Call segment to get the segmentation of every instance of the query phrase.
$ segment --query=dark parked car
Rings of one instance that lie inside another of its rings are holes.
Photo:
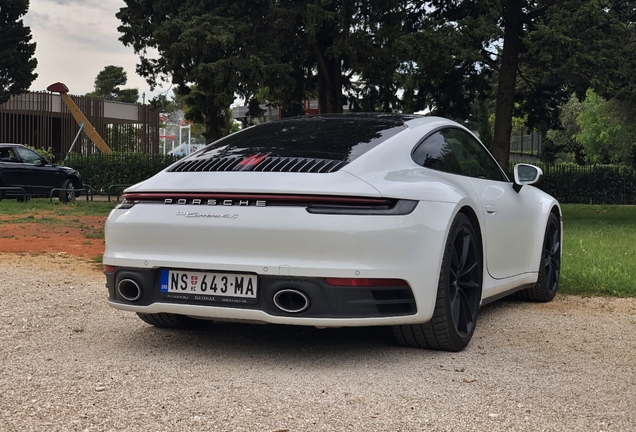
[[[55,165],[37,153],[20,144],[0,144],[0,187],[18,187],[23,188],[29,197],[49,197],[52,189],[65,189],[54,192],[54,196],[58,196],[62,202],[69,202],[74,200],[79,193],[78,189],[82,189],[82,182],[79,172],[69,167]],[[17,189],[10,190],[0,189],[0,198],[15,198],[20,199],[24,196],[21,191]]]

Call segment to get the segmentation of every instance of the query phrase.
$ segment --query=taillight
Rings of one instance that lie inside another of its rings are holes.
[[[132,208],[135,204],[139,202],[140,201],[135,201],[127,199],[124,198],[122,202],[115,206],[115,209],[128,209]]]
[[[387,287],[409,287],[408,283],[404,280],[400,279],[369,278],[368,278],[325,278],[326,282],[330,285],[334,286],[367,287],[374,287],[378,286]]]
[[[310,203],[307,208],[308,212],[313,214],[354,215],[384,215],[393,216],[410,214],[416,207],[419,201],[409,200],[381,199],[374,200],[376,202],[365,203],[347,202],[345,198],[342,202],[331,202]]]

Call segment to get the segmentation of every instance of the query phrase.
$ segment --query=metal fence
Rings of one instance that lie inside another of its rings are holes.
[[[51,149],[53,153],[66,155],[70,148],[80,128],[66,105],[62,103],[60,96],[49,92],[31,92],[14,96],[4,104],[0,104],[0,142],[26,144],[36,148]],[[100,135],[113,151],[159,153],[159,114],[148,105],[128,104],[81,96],[70,96],[75,103]],[[83,133],[73,148],[74,153],[89,155],[100,151]]]
[[[535,163],[544,171],[544,176],[536,186],[555,197],[562,203],[601,204],[636,205],[636,171],[630,167],[625,167],[606,165],[581,166],[574,164],[560,164],[549,166],[542,163]],[[512,163],[509,171],[512,171]]]
[[[541,155],[542,143],[542,134],[537,131],[532,131],[528,134],[523,130],[516,130],[512,132],[510,140],[510,153],[519,155],[539,157]]]

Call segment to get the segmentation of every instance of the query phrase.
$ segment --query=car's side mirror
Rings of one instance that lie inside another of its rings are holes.
[[[543,171],[539,168],[535,166],[527,164],[518,164],[514,166],[514,183],[513,187],[516,192],[520,191],[523,185],[530,185],[538,182],[542,175],[543,175]]]

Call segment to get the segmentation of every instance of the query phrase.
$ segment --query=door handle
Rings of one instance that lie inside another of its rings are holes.
[[[485,205],[485,206],[487,213],[493,214],[494,213],[497,211],[496,208],[496,206],[489,204]]]

